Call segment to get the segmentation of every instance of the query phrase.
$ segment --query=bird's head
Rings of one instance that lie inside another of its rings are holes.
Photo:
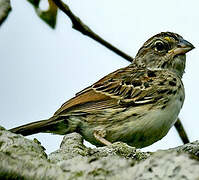
[[[170,70],[174,72],[181,77],[183,77],[182,76],[184,72],[186,60],[186,53],[193,49],[194,47],[192,44],[187,41],[183,39],[183,37],[175,33],[169,32],[162,32],[152,37],[144,43],[144,44],[139,50],[137,54],[135,59],[135,63],[139,65],[144,65],[148,68],[153,69],[166,69]]]

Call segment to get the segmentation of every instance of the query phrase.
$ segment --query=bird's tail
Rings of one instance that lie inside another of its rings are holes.
[[[35,122],[20,126],[9,130],[10,131],[17,134],[21,134],[25,136],[35,134],[41,132],[49,132],[58,134],[60,134],[55,132],[58,130],[58,126],[56,126],[60,123],[58,122],[62,122],[63,124],[63,121],[56,119],[55,120],[52,116],[52,118],[44,120],[42,120]]]

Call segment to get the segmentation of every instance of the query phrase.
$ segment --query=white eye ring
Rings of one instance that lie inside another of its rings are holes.
[[[160,51],[158,52],[165,50],[165,46],[163,42],[161,41],[156,41],[154,46],[156,51]]]

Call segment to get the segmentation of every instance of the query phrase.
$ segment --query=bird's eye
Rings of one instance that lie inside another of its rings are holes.
[[[155,50],[157,51],[161,51],[165,50],[165,46],[163,42],[161,41],[157,41],[155,44]]]

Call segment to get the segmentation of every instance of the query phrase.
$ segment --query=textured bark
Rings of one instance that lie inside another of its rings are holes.
[[[152,180],[161,179],[199,179],[199,143],[198,141],[175,148],[167,150],[150,153],[144,152],[120,142],[115,143],[109,146],[91,149],[83,145],[83,140],[80,134],[72,133],[64,136],[63,140],[59,149],[48,156],[44,152],[45,150],[37,140],[30,140],[23,137],[23,136],[14,134],[0,127],[0,179],[51,179],[55,180],[56,179],[60,180],[65,179],[86,179],[90,180],[97,179],[125,179],[129,180],[136,179],[145,180],[154,179]]]

